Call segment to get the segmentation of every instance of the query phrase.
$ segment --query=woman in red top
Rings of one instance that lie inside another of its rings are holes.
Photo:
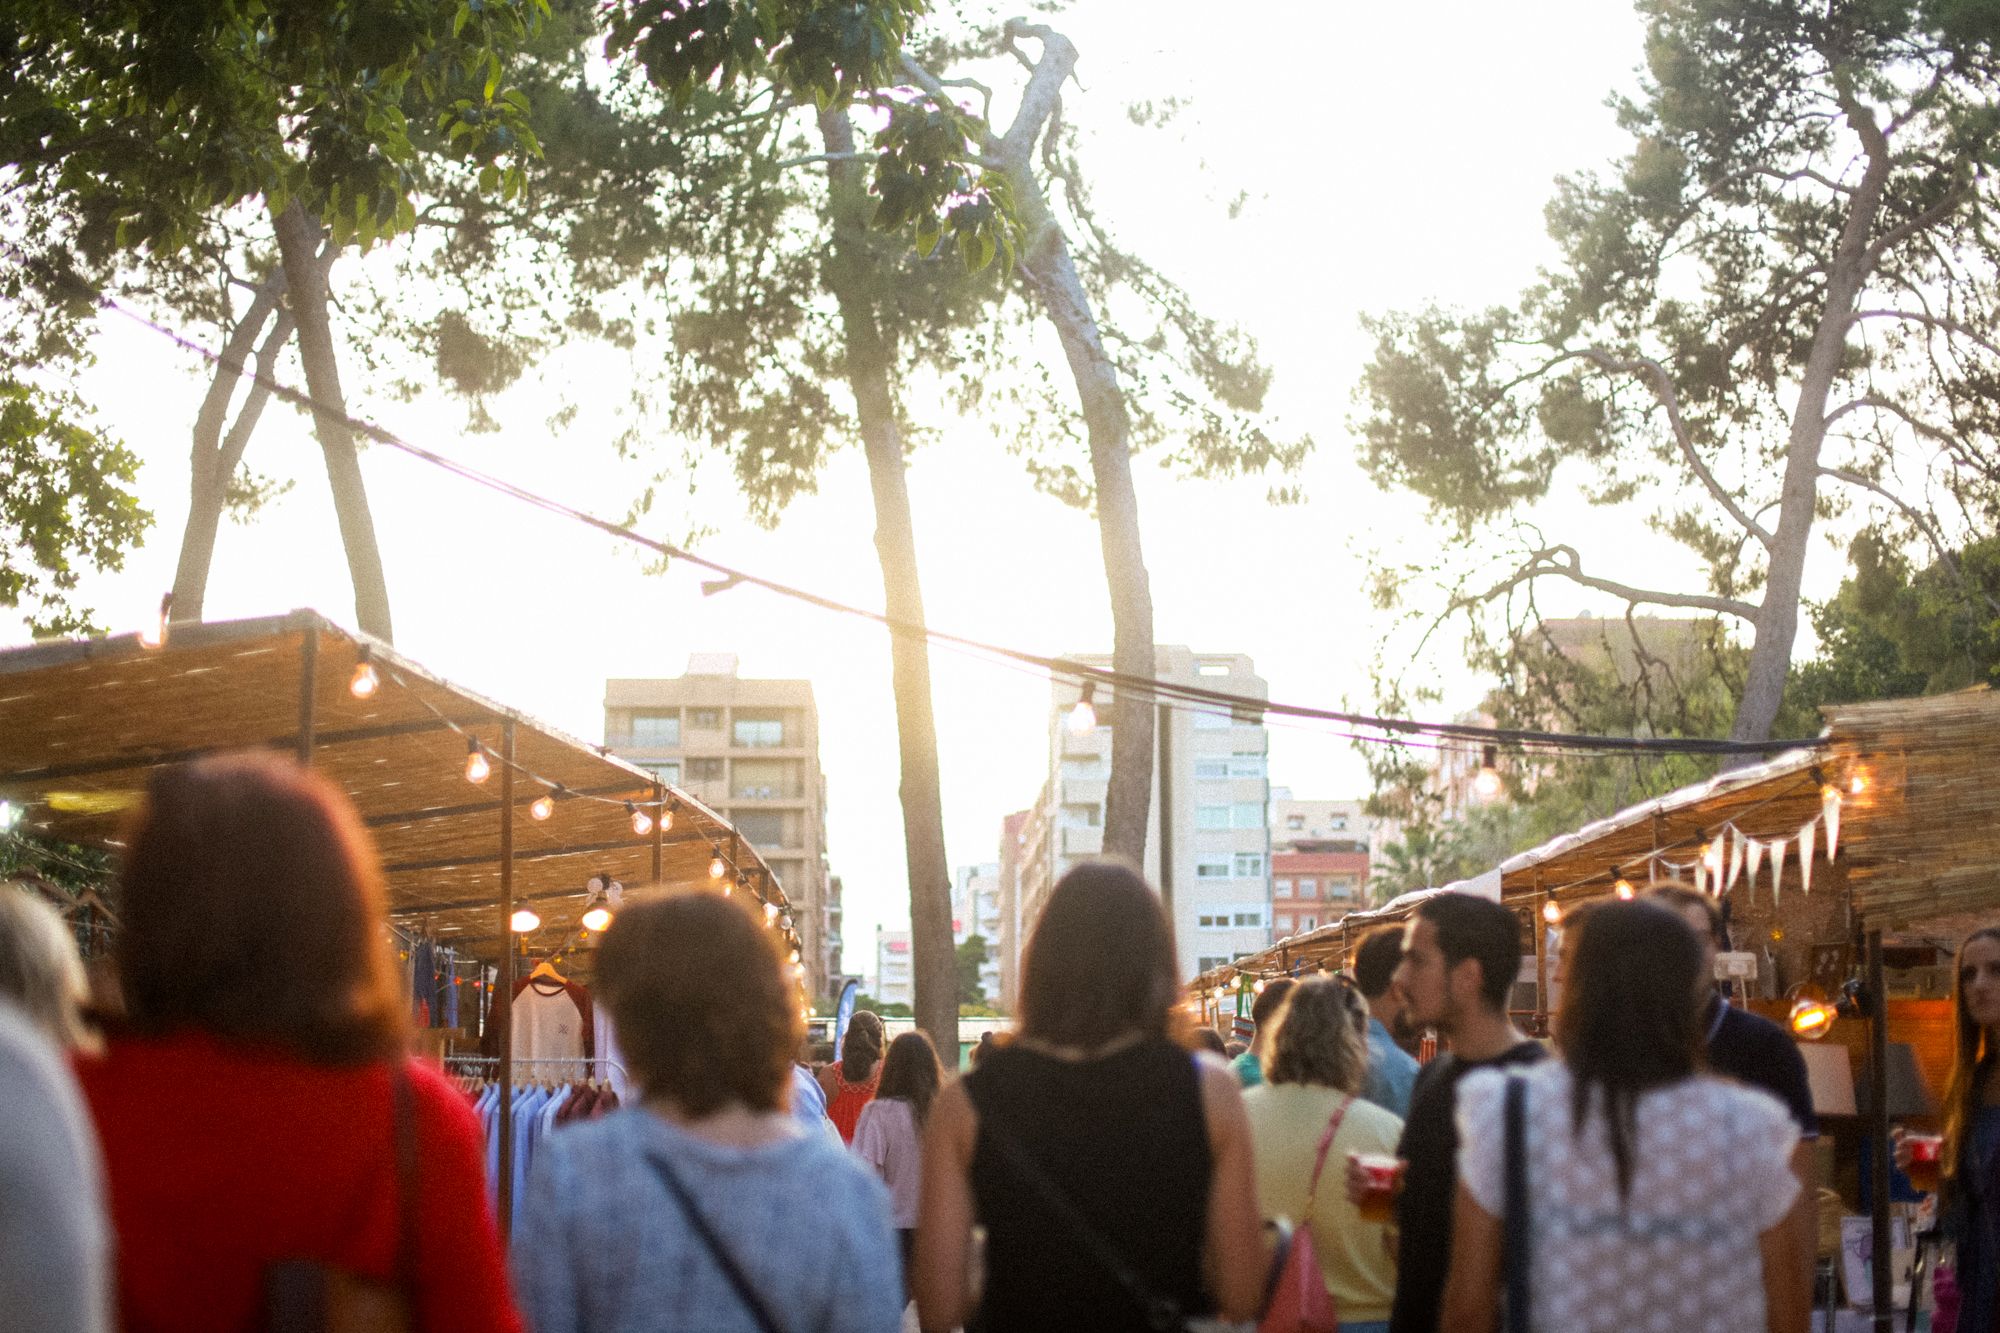
[[[123,862],[118,972],[127,1016],[100,1058],[79,1060],[77,1072],[102,1142],[117,1249],[118,1296],[125,1333],[249,1333],[267,1326],[275,1266],[303,1260],[401,1293],[415,1327],[426,1333],[520,1331],[483,1182],[483,1140],[472,1108],[441,1075],[405,1057],[405,1010],[386,942],[381,877],[372,848],[352,807],[327,781],[271,755],[209,759],[155,777]],[[415,1148],[415,1175],[398,1168],[399,1101]]]
[[[827,1098],[827,1114],[846,1143],[852,1144],[861,1110],[875,1097],[884,1047],[884,1029],[879,1015],[863,1009],[853,1014],[842,1042],[841,1061],[818,1070],[818,1077]]]

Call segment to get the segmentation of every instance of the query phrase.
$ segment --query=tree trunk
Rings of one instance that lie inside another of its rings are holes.
[[[1116,369],[1108,356],[1064,233],[1052,213],[1032,165],[1033,148],[1053,112],[1058,94],[1078,56],[1068,38],[1045,28],[1019,26],[1019,32],[1041,38],[1044,51],[1023,95],[1021,110],[1005,138],[994,145],[1028,237],[1020,263],[1056,329],[1077,387],[1086,425],[1102,553],[1114,625],[1113,667],[1119,674],[1151,680],[1156,677],[1152,605],[1131,466],[1129,417]],[[1102,844],[1104,852],[1144,866],[1154,762],[1154,699],[1139,691],[1113,691],[1112,758]]]
[[[896,400],[891,381],[891,352],[879,324],[872,291],[878,277],[868,231],[869,211],[865,165],[847,156],[829,162],[833,246],[824,271],[842,317],[847,379],[854,396],[875,507],[877,548],[884,583],[886,612],[894,621],[921,627],[925,620]],[[901,765],[900,789],[909,882],[916,1020],[952,1068],[958,1051],[957,968],[951,917],[951,882],[943,829],[940,779],[927,639],[920,632],[892,632],[890,643]],[[820,128],[828,154],[852,155],[854,131],[844,106],[820,112]]]
[[[281,268],[261,283],[248,310],[232,331],[193,430],[190,507],[173,586],[171,617],[175,622],[198,622],[203,619],[206,591],[227,488],[269,397],[269,390],[255,379],[226,437],[221,434],[227,408],[254,346],[258,371],[268,380],[277,356],[295,328],[290,313],[279,306],[286,284]],[[259,345],[258,338],[275,314],[275,323]]]
[[[314,403],[315,431],[321,445],[354,589],[357,624],[362,631],[386,642],[392,640],[393,630],[385,578],[353,432],[346,418],[346,408],[330,326],[327,272],[317,258],[323,230],[294,200],[274,220],[308,391]]]
[[[1856,188],[1829,271],[1825,303],[1815,331],[1790,426],[1778,519],[1742,697],[1731,732],[1733,740],[1758,741],[1770,739],[1782,701],[1796,637],[1804,565],[1815,516],[1828,398],[1847,349],[1852,315],[1873,263],[1868,247],[1891,166],[1886,147],[1865,111],[1858,112],[1869,123],[1856,126],[1870,149],[1870,164]],[[1858,109],[1849,107],[1851,121]]]

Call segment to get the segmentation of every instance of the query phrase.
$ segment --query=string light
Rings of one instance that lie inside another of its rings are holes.
[[[712,845],[711,850],[712,858],[708,866],[708,874],[711,879],[722,879],[726,873],[727,866],[721,855],[719,847]]]
[[[632,801],[626,801],[625,806],[630,818],[630,823],[634,833],[642,836],[651,832],[653,828],[653,821],[646,812],[640,809]]]
[[[532,908],[524,906],[513,913],[510,919],[510,927],[515,933],[525,934],[533,931],[541,926],[541,918]]]
[[[581,916],[581,924],[587,930],[593,932],[601,932],[608,928],[613,918],[612,914],[607,907],[600,905],[589,909]]]
[[[364,643],[358,647],[357,661],[349,683],[350,693],[356,698],[365,700],[373,697],[379,691],[380,677],[372,662],[372,648]]]
[[[1495,799],[1502,793],[1504,786],[1497,764],[1497,745],[1487,744],[1482,747],[1482,763],[1472,782],[1472,791],[1482,800],[1489,801]]]
[[[789,960],[792,964],[796,965],[800,963],[802,955],[800,950],[794,949],[790,951]]]
[[[1562,910],[1551,893],[1545,900],[1541,913],[1544,921],[1552,925],[1560,924],[1562,919]]]
[[[670,830],[673,826],[675,812],[678,804],[676,798],[669,796],[665,806],[660,812],[658,819],[659,828],[664,832]]]
[[[1613,890],[1618,900],[1631,901],[1637,895],[1633,884],[1613,867],[1614,881]]]
[[[22,808],[9,801],[0,800],[0,831],[8,831],[14,828],[21,819],[23,812]]]
[[[139,632],[138,639],[141,646],[151,650],[163,647],[168,635],[168,617],[173,598],[170,592],[162,596],[156,617],[143,627]]]
[[[1095,730],[1098,724],[1098,717],[1093,703],[1096,686],[1095,680],[1086,679],[1082,682],[1079,700],[1068,713],[1066,721],[1067,730],[1074,735],[1086,735]]]
[[[491,764],[476,737],[468,737],[468,755],[464,770],[466,780],[476,785],[484,783],[491,775]]]
[[[544,793],[529,805],[529,813],[532,819],[539,821],[544,821],[552,815],[554,807],[554,800],[552,794]]]
[[[774,923],[778,916],[779,910],[776,904],[767,902],[764,906],[764,914],[766,919],[767,925]]]
[[[1863,774],[1857,770],[1851,776],[1849,786],[1850,794],[1861,795],[1867,788],[1867,782]]]

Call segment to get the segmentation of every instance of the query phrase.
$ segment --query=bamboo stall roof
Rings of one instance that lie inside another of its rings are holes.
[[[1602,896],[1619,872],[1641,875],[1654,848],[1689,848],[1727,822],[1754,839],[1786,838],[1822,812],[1822,782],[1838,783],[1842,794],[1841,856],[1853,907],[1870,925],[1891,931],[1921,929],[1951,934],[1992,920],[2000,904],[2000,785],[1992,777],[1993,754],[2000,751],[2000,694],[1982,686],[1952,694],[1825,707],[1826,731],[1817,746],[1792,751],[1637,804],[1510,858],[1477,880],[1414,891],[1370,911],[1357,912],[1200,975],[1188,984],[1193,991],[1213,987],[1243,973],[1273,973],[1295,961],[1319,962],[1340,957],[1353,933],[1379,923],[1405,919],[1427,896],[1455,889],[1497,891],[1508,905],[1530,905],[1546,890],[1559,898]],[[1672,859],[1691,860],[1692,850],[1681,850]]]
[[[404,925],[425,924],[442,941],[490,958],[504,944],[498,920],[500,773],[475,787],[464,777],[468,732],[497,755],[504,720],[515,723],[517,768],[567,790],[547,820],[529,819],[527,806],[551,789],[516,773],[514,894],[543,916],[530,947],[550,948],[571,934],[584,907],[586,880],[600,873],[635,887],[651,882],[653,836],[635,834],[624,801],[651,802],[663,790],[678,804],[662,850],[662,882],[706,882],[715,847],[780,907],[789,906],[770,870],[722,817],[683,791],[657,787],[654,775],[505,706],[441,679],[384,645],[302,609],[283,616],[227,623],[175,625],[165,646],[149,650],[133,635],[42,643],[0,652],[0,798],[25,808],[24,827],[56,838],[115,850],[121,821],[143,792],[150,770],[218,751],[297,747],[306,657],[312,655],[313,766],[351,797],[380,848],[392,917]],[[348,686],[364,647],[381,680],[372,698],[356,698]]]

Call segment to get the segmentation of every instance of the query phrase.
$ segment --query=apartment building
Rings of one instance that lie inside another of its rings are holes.
[[[1348,913],[1364,909],[1369,903],[1366,887],[1370,856],[1365,848],[1348,844],[1344,850],[1273,851],[1272,860],[1272,914],[1274,939],[1281,939],[1337,921]],[[1338,849],[1343,844],[1325,843],[1316,846]]]
[[[606,680],[605,743],[617,755],[645,768],[722,814],[765,860],[791,902],[812,995],[825,995],[830,979],[841,975],[841,902],[826,862],[824,778],[820,768],[817,709],[810,681],[742,678],[734,654],[693,654],[682,677]]]
[[[1182,979],[1265,946],[1271,939],[1268,737],[1260,712],[1172,703],[1162,714],[1156,707],[1156,757],[1143,871],[1167,895],[1174,924]],[[1076,683],[1057,681],[1052,688],[1049,719],[1050,777],[1023,828],[1020,906],[1024,921],[1032,923],[1048,890],[1068,867],[1102,852],[1103,817],[1110,767],[1113,704],[1108,689],[1095,691],[1098,726],[1078,732],[1069,717],[1081,694]],[[1156,678],[1257,699],[1269,697],[1266,684],[1246,655],[1197,653],[1184,646],[1156,647]],[[1071,660],[1109,668],[1107,656],[1080,655]],[[1163,836],[1162,801],[1163,781],[1167,814]]]
[[[960,867],[954,872],[952,901],[954,945],[964,945],[976,934],[986,947],[986,959],[980,974],[981,985],[987,1004],[998,1004],[1001,994],[999,947],[1002,929],[1000,865],[996,862]]]
[[[998,1006],[1010,1013],[1016,1012],[1019,997],[1021,953],[1034,920],[1024,912],[1023,883],[1023,838],[1033,811],[1022,810],[1003,818],[999,840],[998,885],[1000,928],[995,947],[999,979]]]
[[[914,987],[911,934],[908,930],[887,931],[878,924],[875,933],[875,973],[867,992],[880,1004],[914,1005]]]

